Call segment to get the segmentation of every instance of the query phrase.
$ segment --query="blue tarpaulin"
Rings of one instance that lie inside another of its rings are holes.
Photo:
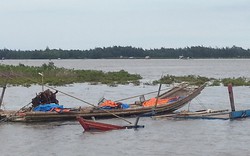
[[[45,112],[49,111],[53,108],[59,108],[63,109],[63,105],[60,105],[53,103],[49,104],[45,104],[41,105],[38,106],[33,109],[35,111],[41,111]]]
[[[128,104],[122,103],[121,106],[122,109],[126,109],[130,107],[130,105]]]

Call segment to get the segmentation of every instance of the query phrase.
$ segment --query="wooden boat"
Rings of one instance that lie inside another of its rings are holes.
[[[187,112],[183,111],[183,112],[174,113],[163,115],[159,115],[152,117],[155,119],[163,118],[172,119],[210,119],[229,120],[229,119],[231,120],[235,119],[244,118],[250,117],[250,110],[246,110],[230,111],[227,109],[224,110],[213,110],[211,111],[207,110],[203,111]]]
[[[229,109],[221,110],[212,110],[210,109],[201,111],[197,111],[193,112],[185,111],[163,115],[159,115],[152,117],[156,119],[160,118],[179,119],[211,119],[232,120],[237,119],[250,117],[250,109],[244,110],[235,110],[234,100],[233,93],[232,84],[229,84],[228,87],[229,98],[230,100],[231,111],[227,110]]]
[[[156,98],[160,100],[175,97],[182,97],[177,99],[178,100],[158,105],[152,106],[144,107],[141,103],[135,102],[135,104],[130,104],[130,107],[126,109],[115,109],[107,110],[96,107],[98,106],[92,107],[86,107],[79,109],[70,109],[70,111],[64,112],[41,112],[33,111],[19,112],[13,115],[10,115],[9,121],[32,122],[44,121],[73,120],[78,116],[84,117],[85,118],[89,118],[93,117],[98,118],[113,118],[116,116],[123,116],[121,117],[129,116],[146,114],[151,115],[157,114],[170,113],[182,107],[193,99],[201,93],[205,86],[205,84],[198,86],[193,86],[185,83],[174,87],[168,91],[161,94]]]
[[[3,113],[0,109],[0,121],[3,121],[6,117],[5,113],[4,115]]]
[[[136,124],[133,126],[121,126],[110,124],[98,122],[84,119],[82,117],[78,116],[77,119],[81,125],[83,127],[84,131],[103,131],[116,130],[125,129],[140,128],[144,128],[144,126],[139,125],[138,126],[136,121]]]
[[[159,115],[152,117],[155,119],[163,118],[172,119],[216,119],[227,120],[229,119],[229,115],[230,113],[228,109],[222,110],[215,110],[207,109],[209,110],[204,110],[192,112],[188,111],[184,111],[176,113],[169,114],[163,115]]]
[[[107,131],[112,130],[125,129],[125,127],[116,125],[109,124],[97,122],[83,119],[82,117],[77,117],[77,119],[83,128],[85,132],[86,131],[94,130]]]
[[[233,91],[232,85],[231,82],[228,86],[228,90],[230,102],[231,110],[232,110],[229,115],[230,119],[236,119],[250,117],[250,112],[249,108],[248,110],[240,110],[236,111],[235,108],[234,100]]]

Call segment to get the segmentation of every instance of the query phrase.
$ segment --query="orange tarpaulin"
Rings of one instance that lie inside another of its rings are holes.
[[[178,100],[179,97],[172,97],[172,98],[158,99],[157,104],[158,105],[160,105],[165,104],[169,102]],[[152,98],[144,102],[143,103],[142,105],[145,107],[154,106],[155,106],[157,98],[156,100],[156,98]]]
[[[99,105],[99,107],[116,107],[119,105],[113,101],[109,100],[108,100],[104,102]]]

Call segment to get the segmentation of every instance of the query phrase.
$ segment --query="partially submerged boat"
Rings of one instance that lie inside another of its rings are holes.
[[[55,110],[55,109],[48,111],[34,111],[34,108],[30,110],[25,110],[18,111],[14,114],[8,115],[8,121],[23,122],[27,122],[50,121],[58,121],[75,120],[77,116],[85,118],[93,118],[91,117],[100,118],[112,118],[120,116],[124,117],[127,116],[136,116],[145,114],[150,115],[170,113],[184,106],[201,93],[205,86],[205,84],[198,86],[190,85],[185,83],[174,87],[166,92],[159,94],[159,91],[157,96],[152,98],[144,101],[137,101],[134,103],[129,105],[129,107],[124,108],[120,107],[111,109],[107,109],[99,106],[94,106],[84,107],[76,109],[66,108],[68,109]],[[151,100],[151,104],[144,104],[146,103],[150,103]]]
[[[185,111],[177,112],[169,114],[163,115],[159,115],[152,117],[155,119],[165,118],[170,119],[215,119],[228,120],[229,118],[229,113],[230,113],[228,109],[222,110],[217,110],[207,109],[207,110],[189,111]]]
[[[99,122],[83,119],[82,117],[78,116],[77,115],[77,119],[82,127],[83,127],[84,131],[104,131],[117,130],[126,129],[130,129],[134,128],[135,129],[140,128],[144,128],[144,125],[137,125],[139,118],[137,118],[135,125],[122,126],[110,124]]]
[[[250,117],[250,109],[242,110],[237,110],[236,112],[235,107],[233,93],[232,84],[229,84],[228,87],[229,98],[230,100],[231,111],[227,110],[229,109],[219,110],[215,110],[209,109],[205,110],[193,111],[195,112],[185,111],[177,112],[169,114],[161,115],[154,116],[153,118],[157,119],[159,118],[178,119],[210,119],[231,120],[237,119]]]

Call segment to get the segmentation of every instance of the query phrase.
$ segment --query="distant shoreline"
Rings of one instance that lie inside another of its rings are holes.
[[[129,46],[121,47],[123,46],[115,46],[111,47],[96,48],[87,50],[73,50],[51,49],[48,47],[43,50],[18,50],[4,49],[0,49],[0,57],[2,60],[9,59],[178,59],[182,58],[197,59],[223,59],[250,58],[250,49],[245,49],[236,46],[219,48],[215,48],[200,46],[194,46],[182,48],[171,48],[149,49],[137,48]]]

